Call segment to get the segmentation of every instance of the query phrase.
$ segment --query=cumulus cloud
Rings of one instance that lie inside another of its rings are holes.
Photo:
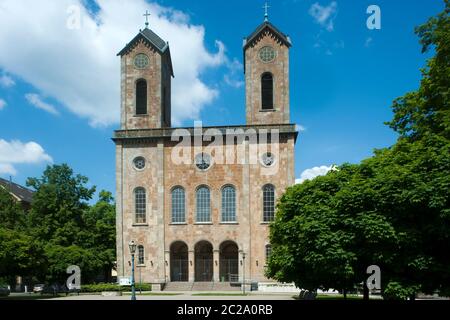
[[[5,100],[1,99],[0,100],[0,110],[1,110],[5,107],[6,107],[7,104]]]
[[[15,85],[15,81],[9,76],[5,74],[4,74],[0,76],[0,86],[7,88],[11,87]]]
[[[213,87],[202,81],[201,76],[205,70],[226,65],[225,45],[221,42],[216,40],[216,50],[209,52],[205,45],[205,27],[191,24],[187,15],[177,10],[141,0],[129,1],[107,0],[96,0],[98,8],[94,13],[83,6],[84,0],[51,0],[29,1],[2,0],[0,7],[0,20],[2,24],[0,31],[0,47],[9,49],[0,51],[0,68],[7,70],[11,74],[19,77],[35,87],[41,94],[55,99],[73,113],[89,120],[93,126],[102,126],[115,124],[119,121],[120,95],[120,60],[116,55],[138,32],[143,26],[143,11],[148,10],[152,14],[149,27],[170,44],[175,74],[172,93],[173,123],[177,125],[186,120],[198,119],[201,110],[218,96],[219,92]],[[76,18],[79,11],[80,19],[78,24]]]
[[[15,175],[17,171],[14,165],[19,164],[37,164],[45,162],[53,163],[53,160],[45,151],[40,145],[34,142],[23,143],[20,141],[15,140],[10,142],[0,139],[0,174],[8,174]]]
[[[306,181],[307,180],[312,180],[317,177],[326,175],[329,171],[333,170],[334,166],[319,166],[321,167],[316,167],[303,171],[300,178],[296,180],[296,184],[300,184]]]
[[[243,67],[242,63],[235,59],[232,61],[228,61],[228,58],[226,64],[229,70],[229,73],[224,76],[224,80],[226,84],[230,86],[235,88],[239,88],[243,87],[245,83],[244,83],[242,75],[243,73]]]
[[[332,1],[328,6],[322,6],[317,2],[312,5],[309,10],[309,14],[313,17],[316,23],[317,23],[330,32],[334,30],[334,21],[336,17],[337,13],[337,8],[338,6],[336,1]]]
[[[52,114],[57,115],[59,114],[57,110],[56,110],[54,106],[42,101],[41,97],[37,94],[32,94],[30,93],[25,95],[25,97],[30,104],[39,109],[43,110]]]

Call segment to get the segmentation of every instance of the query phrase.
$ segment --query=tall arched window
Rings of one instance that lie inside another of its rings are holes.
[[[177,187],[172,190],[172,223],[185,223],[185,193],[184,189],[180,187]]]
[[[145,254],[144,247],[141,245],[139,245],[138,248],[138,263],[136,264],[140,265],[144,265],[145,263]]]
[[[266,265],[272,253],[272,246],[270,245],[266,245],[265,249],[266,261]]]
[[[275,206],[275,187],[272,185],[267,185],[263,187],[263,221],[266,222],[270,222],[274,220]]]
[[[236,192],[234,187],[232,186],[225,186],[222,190],[222,222],[236,222]]]
[[[265,73],[262,75],[261,82],[261,89],[262,109],[265,110],[270,110],[274,109],[273,96],[273,77],[271,73]]]
[[[146,192],[144,188],[136,188],[134,194],[135,192],[135,222],[138,223],[146,223]]]
[[[143,79],[141,79],[136,82],[136,115],[146,115],[147,113],[147,81]]]
[[[205,222],[211,222],[210,196],[210,191],[208,187],[204,186],[197,189],[196,198],[196,221],[200,223]]]

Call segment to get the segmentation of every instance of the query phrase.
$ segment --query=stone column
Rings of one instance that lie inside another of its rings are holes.
[[[213,281],[216,282],[220,282],[220,251],[218,250],[214,250],[213,253]]]
[[[195,280],[195,255],[194,250],[189,250],[188,255],[188,264],[189,282],[194,282]]]
[[[243,280],[243,270],[244,272],[243,263],[243,258],[242,260],[243,254],[243,250],[239,250],[238,258],[238,262],[239,278],[239,282],[242,282]],[[248,276],[246,275],[245,275],[246,277]]]
[[[166,283],[172,281],[171,276],[171,271],[170,273],[171,268],[170,253],[170,251],[166,250],[165,253],[165,277],[166,277],[165,281]]]

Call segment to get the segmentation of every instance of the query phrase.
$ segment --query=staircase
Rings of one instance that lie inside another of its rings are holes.
[[[193,283],[187,282],[170,282],[166,284],[164,288],[164,291],[192,291],[192,289]]]
[[[194,282],[193,286],[192,287],[192,291],[205,291],[210,292],[208,291],[213,291],[214,283],[212,282]]]
[[[236,292],[241,290],[241,286],[233,286],[229,283],[225,282],[193,282],[195,283],[189,282],[169,282],[164,286],[164,291],[185,292],[193,291],[206,292],[228,292],[232,291]]]

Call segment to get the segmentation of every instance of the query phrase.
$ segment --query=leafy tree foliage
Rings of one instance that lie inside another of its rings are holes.
[[[48,167],[40,178],[29,179],[27,184],[36,190],[29,218],[31,234],[41,243],[45,251],[45,255],[48,260],[48,267],[45,274],[47,281],[55,281],[60,282],[67,277],[66,270],[69,265],[77,265],[81,268],[83,281],[94,281],[97,275],[109,275],[115,260],[115,207],[111,193],[104,191],[100,192],[99,201],[91,207],[87,201],[91,200],[96,187],[87,187],[88,179],[83,176],[74,174],[73,170],[65,164]]]
[[[17,204],[9,193],[0,188],[0,278],[6,278],[13,285],[15,276],[32,277],[51,283],[56,282],[63,284],[67,278],[66,269],[72,265],[78,265],[81,269],[83,282],[92,282],[101,274],[110,282],[110,274],[115,258],[115,209],[114,200],[111,193],[104,191],[100,192],[98,202],[92,206],[87,202],[92,199],[96,187],[88,187],[88,178],[75,174],[69,166],[63,165],[48,166],[41,177],[28,179],[27,184],[36,191],[33,197],[33,201],[30,211],[25,213],[21,206]]]
[[[366,267],[379,264],[382,271],[382,287],[385,298],[394,299],[405,299],[413,296],[419,291],[430,293],[437,290],[443,295],[450,295],[450,256],[447,251],[450,246],[450,112],[449,106],[450,44],[450,1],[446,0],[444,12],[431,19],[424,25],[416,29],[425,52],[434,46],[436,55],[429,60],[419,89],[396,100],[393,105],[394,119],[388,124],[401,135],[396,144],[391,148],[375,151],[374,156],[357,165],[346,164],[325,176],[290,188],[279,201],[276,220],[271,227],[271,240],[273,248],[267,272],[268,276],[281,281],[294,282],[300,287],[312,290],[320,288],[350,289],[366,280]]]

